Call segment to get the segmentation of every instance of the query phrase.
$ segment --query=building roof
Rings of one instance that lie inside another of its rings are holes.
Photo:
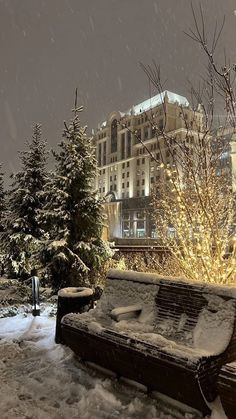
[[[173,103],[178,103],[179,105],[186,106],[184,107],[189,106],[189,102],[188,101],[185,97],[169,91],[165,90],[165,91],[150,98],[136,105],[132,106],[127,112],[127,114],[130,114],[137,115],[143,112],[150,110],[150,109],[162,104],[166,95],[168,98],[168,102]]]
[[[176,103],[181,106],[187,107],[189,106],[189,102],[188,101],[185,97],[169,91],[166,90],[161,93],[154,96],[136,105],[134,105],[126,112],[125,113],[119,112],[121,116],[122,117],[126,115],[139,115],[139,114],[147,111],[163,103],[166,96],[167,96],[169,104],[170,103]],[[107,121],[105,121],[100,124],[98,124],[98,129],[105,128],[107,125]]]

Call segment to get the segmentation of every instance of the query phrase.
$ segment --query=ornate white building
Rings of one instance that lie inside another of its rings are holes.
[[[171,164],[171,156],[163,138],[156,135],[155,127],[164,128],[167,135],[181,141],[186,138],[186,122],[191,121],[193,112],[186,98],[168,91],[164,92],[134,106],[125,113],[117,111],[110,114],[105,122],[100,125],[95,133],[96,155],[99,168],[99,172],[96,182],[96,186],[100,196],[108,198],[107,208],[109,228],[107,234],[109,239],[118,241],[124,239],[135,242],[135,239],[147,239],[155,238],[155,230],[151,220],[149,205],[151,188],[153,184],[158,182],[163,175],[157,162],[161,160]],[[194,112],[194,121],[200,126],[202,122],[202,112]],[[147,148],[154,155],[155,159],[148,153]]]

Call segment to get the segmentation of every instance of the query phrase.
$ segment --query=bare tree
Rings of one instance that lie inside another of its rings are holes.
[[[224,133],[230,126],[235,132],[235,68],[226,64],[226,59],[223,66],[217,66],[215,58],[216,47],[224,25],[224,20],[219,27],[216,23],[211,42],[207,43],[206,26],[201,6],[198,18],[192,6],[194,26],[189,32],[189,36],[200,45],[208,60],[207,75],[198,88],[191,87],[192,105],[191,112],[186,112],[185,106],[180,106],[180,116],[183,121],[184,135],[180,138],[173,132],[167,130],[167,122],[168,118],[165,99],[163,93],[164,89],[159,67],[155,62],[150,66],[141,65],[155,89],[162,96],[162,104],[164,119],[163,127],[159,128],[154,114],[149,120],[158,142],[164,141],[160,162],[150,151],[141,138],[134,133],[156,164],[160,176],[153,189],[152,198],[152,206],[158,237],[161,243],[169,248],[178,272],[191,279],[221,283],[228,283],[236,280],[235,265],[236,248],[234,223],[235,219],[235,196],[232,186],[232,180],[226,167],[222,169],[222,157],[230,145],[225,142]],[[216,103],[218,97],[224,100],[224,118],[221,122],[221,135],[213,135],[213,129],[216,116]],[[168,163],[164,155],[167,151],[170,157]]]

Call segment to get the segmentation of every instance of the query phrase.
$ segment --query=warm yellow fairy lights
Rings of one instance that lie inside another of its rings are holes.
[[[230,178],[222,174],[218,177],[216,168],[218,163],[217,151],[212,149],[212,140],[197,134],[194,139],[190,154],[186,144],[187,138],[180,143],[175,143],[175,153],[172,157],[172,170],[162,163],[161,170],[163,174],[161,184],[157,184],[153,197],[153,207],[158,236],[162,243],[169,248],[177,264],[178,269],[186,278],[222,284],[236,282],[236,242],[234,225],[235,221],[235,199]],[[170,148],[167,137],[165,147]]]

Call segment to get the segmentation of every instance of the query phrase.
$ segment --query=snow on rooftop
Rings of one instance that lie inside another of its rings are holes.
[[[133,105],[127,112],[123,113],[124,112],[119,112],[121,116],[122,117],[126,115],[137,115],[141,113],[145,112],[157,106],[162,104],[164,101],[165,96],[167,96],[169,104],[170,103],[176,103],[181,106],[187,107],[189,106],[189,102],[188,101],[185,97],[169,91],[166,90],[161,93],[154,96],[136,105]],[[98,124],[98,129],[102,129],[106,127],[107,125],[107,121],[105,121],[100,124]]]
[[[172,103],[177,103],[180,105],[185,106],[189,106],[189,102],[188,101],[185,97],[172,92],[170,92],[166,90],[167,91],[165,91],[150,98],[138,104],[133,106],[132,108],[128,110],[127,114],[130,114],[137,115],[143,112],[150,110],[150,109],[162,104],[164,101],[165,96],[167,96],[169,102]]]

